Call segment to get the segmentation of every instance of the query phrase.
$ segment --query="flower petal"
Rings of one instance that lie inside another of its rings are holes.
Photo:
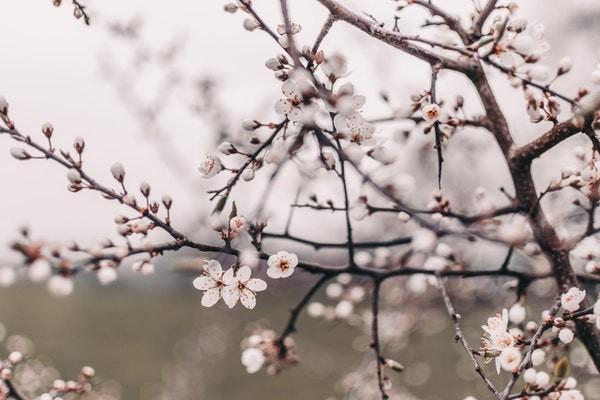
[[[293,100],[297,100],[301,99],[300,93],[299,89],[297,85],[293,80],[289,79],[283,83],[282,86],[282,92],[288,99]]]
[[[227,286],[222,289],[222,297],[224,301],[229,308],[233,308],[236,304],[237,303],[240,296],[240,291],[237,285],[235,286]]]
[[[240,294],[240,300],[243,305],[247,308],[249,309],[253,309],[255,307],[256,303],[256,298],[253,292],[247,289],[243,289]]]
[[[269,267],[266,272],[268,277],[269,276],[272,279],[277,279],[281,278],[282,273],[281,269],[275,266],[271,267]]]
[[[256,278],[247,281],[245,285],[247,288],[255,292],[258,292],[266,290],[267,286],[267,284],[264,280]]]
[[[296,122],[301,120],[302,116],[302,109],[298,107],[292,107],[290,111],[286,115],[289,120],[293,122]]]
[[[209,274],[213,279],[218,281],[221,277],[222,273],[222,268],[220,264],[217,260],[210,260],[207,265],[206,267]]]
[[[193,280],[193,285],[197,290],[201,290],[203,291],[208,290],[215,287],[216,283],[214,279],[208,276],[204,275],[198,277]]]
[[[219,288],[214,288],[207,290],[204,294],[201,300],[201,304],[205,307],[210,307],[214,305],[218,302],[221,297],[221,289]]]
[[[222,276],[221,281],[226,285],[232,285],[235,279],[234,270],[233,268],[229,268]]]
[[[241,266],[237,272],[236,274],[237,278],[240,282],[245,282],[249,280],[251,275],[251,271],[250,267],[246,266]]]
[[[291,104],[288,100],[284,99],[279,99],[275,104],[274,109],[277,114],[282,115],[286,115],[292,109],[292,105]]]

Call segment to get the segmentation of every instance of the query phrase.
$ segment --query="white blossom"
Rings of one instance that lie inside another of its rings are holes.
[[[354,111],[346,114],[337,114],[334,118],[334,124],[338,134],[342,135],[345,139],[357,144],[369,144],[375,130],[375,126],[364,119],[360,113]]]
[[[564,328],[559,331],[559,332],[558,336],[561,341],[566,344],[568,344],[572,342],[574,337],[574,333],[569,329],[568,328]]]
[[[12,364],[16,364],[20,363],[23,359],[23,355],[21,352],[17,351],[14,351],[10,353],[9,352],[8,359]]]
[[[433,124],[433,123],[438,121],[441,114],[441,110],[438,104],[432,103],[434,104],[429,104],[423,107],[422,112],[422,116],[424,120],[428,123]]]
[[[284,116],[294,122],[299,121],[302,117],[302,109],[300,106],[302,103],[302,95],[300,90],[295,81],[289,79],[283,83],[281,89],[284,97],[276,102],[275,107],[275,111],[276,113]]]
[[[147,260],[138,260],[132,264],[132,269],[134,272],[138,272],[142,274],[143,275],[149,275],[153,274],[155,269],[153,264],[151,263]]]
[[[13,147],[11,148],[10,149],[10,153],[15,159],[20,160],[26,160],[32,157],[30,155],[24,148],[17,147]]]
[[[521,352],[515,347],[509,347],[503,350],[498,358],[501,368],[509,372],[515,370],[519,365],[522,359]]]
[[[81,183],[82,179],[81,175],[78,170],[72,168],[68,170],[67,175],[67,179],[73,184],[77,184]]]
[[[51,272],[51,266],[48,260],[44,258],[39,258],[33,262],[32,262],[28,269],[28,275],[30,280],[34,282],[41,282],[45,280],[50,276]]]
[[[205,307],[210,307],[216,304],[222,296],[222,289],[224,285],[222,278],[223,274],[222,268],[219,262],[215,260],[211,260],[206,264],[204,274],[194,279],[193,286],[198,290],[205,291],[200,303]]]
[[[256,300],[255,293],[266,290],[267,286],[266,282],[257,278],[251,278],[251,269],[247,266],[241,266],[236,273],[233,268],[231,268],[223,274],[222,278],[225,285],[222,291],[222,297],[224,301],[229,308],[233,308],[237,304],[238,300],[248,309],[253,309],[256,304]]]
[[[243,21],[243,26],[246,30],[251,31],[252,31],[258,28],[260,25],[256,19],[252,18],[248,18]]]
[[[598,67],[592,72],[591,77],[592,82],[597,85],[600,85],[600,67]]]
[[[125,171],[123,166],[120,162],[116,162],[118,163],[113,164],[110,169],[111,173],[116,180],[120,182],[122,182],[125,176]]]
[[[537,373],[535,369],[533,368],[528,368],[524,373],[523,375],[525,383],[530,384],[534,384],[536,380],[536,375]]]
[[[47,288],[49,292],[53,295],[57,297],[65,297],[70,295],[73,291],[74,287],[73,282],[71,278],[60,275],[54,275],[48,280],[47,284]]]
[[[252,374],[258,372],[262,367],[266,360],[266,359],[262,350],[255,348],[248,348],[243,351],[241,357],[241,362],[246,368],[247,373]]]
[[[353,303],[347,300],[342,300],[336,305],[335,310],[335,314],[337,318],[341,319],[345,319],[351,316],[353,312],[354,308],[354,307]]]
[[[113,282],[117,279],[118,275],[116,270],[114,267],[108,266],[102,266],[98,271],[97,273],[97,277],[99,281],[102,285],[107,285]]]
[[[539,366],[544,363],[546,354],[544,350],[542,349],[535,349],[532,353],[531,362],[532,360],[532,365],[535,367]]]
[[[279,252],[270,256],[267,261],[268,268],[267,273],[268,276],[273,279],[286,278],[292,275],[296,266],[298,265],[298,259],[297,255],[293,253],[289,253],[285,251],[279,251]]]
[[[427,253],[432,251],[435,249],[437,242],[437,237],[435,233],[430,230],[424,228],[420,228],[412,234],[411,246],[415,251]]]
[[[579,309],[581,303],[585,298],[586,293],[584,289],[583,291],[575,287],[571,287],[566,293],[561,294],[561,304],[564,309],[568,311],[573,312]]]
[[[540,387],[545,387],[550,381],[550,376],[545,372],[541,371],[537,373],[536,376],[535,384]]]
[[[525,320],[526,316],[526,310],[524,306],[520,303],[515,303],[509,310],[509,319],[512,323],[516,324],[520,324],[521,323]]]
[[[212,154],[207,154],[204,160],[200,163],[199,170],[201,174],[204,178],[210,178],[218,174],[223,168],[221,161],[216,155]]]
[[[248,223],[245,217],[241,216],[236,216],[230,219],[230,229],[236,233],[240,233],[246,231],[248,228]]]

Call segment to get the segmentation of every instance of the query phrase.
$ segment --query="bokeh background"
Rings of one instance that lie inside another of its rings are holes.
[[[9,100],[12,117],[22,131],[37,135],[43,122],[53,122],[56,144],[68,148],[76,135],[86,138],[87,168],[92,174],[107,182],[111,163],[122,160],[131,182],[150,181],[155,192],[171,194],[175,200],[174,222],[200,239],[211,238],[204,225],[211,208],[204,191],[213,185],[197,176],[196,165],[204,153],[213,148],[225,131],[235,134],[242,119],[273,117],[272,105],[279,95],[279,85],[263,62],[279,50],[264,33],[244,31],[241,16],[223,13],[224,1],[170,1],[118,0],[88,1],[93,22],[90,28],[73,18],[70,3],[56,9],[49,1],[1,0],[0,5],[0,92]],[[298,285],[280,286],[260,297],[256,310],[227,311],[220,305],[209,310],[199,307],[200,294],[191,287],[191,275],[177,270],[180,260],[197,256],[189,253],[161,259],[157,274],[144,278],[125,273],[117,283],[105,289],[91,276],[78,278],[75,294],[65,299],[52,299],[43,286],[21,283],[0,290],[0,336],[7,347],[27,349],[68,376],[74,376],[83,364],[93,365],[114,397],[128,399],[315,399],[344,398],[337,392],[347,374],[372,362],[367,339],[359,329],[337,322],[321,322],[302,317],[297,338],[302,363],[278,376],[248,376],[239,362],[239,341],[257,320],[277,330],[284,325],[288,309],[301,297],[313,278],[299,275]],[[102,237],[117,237],[112,220],[121,208],[90,193],[68,193],[64,171],[42,161],[21,163],[8,156],[9,140],[0,140],[0,182],[1,260],[10,264],[20,259],[8,249],[20,226],[29,225],[33,236],[62,243],[72,239],[89,246]],[[404,339],[389,348],[395,357],[411,367],[393,380],[408,398],[437,399],[460,398],[482,390],[459,346],[452,345],[452,332],[437,296],[409,295],[395,311],[407,317]],[[325,41],[324,50],[346,55],[357,91],[368,96],[366,112],[371,117],[388,116],[391,110],[378,97],[384,89],[398,105],[407,104],[410,93],[427,88],[429,71],[421,64],[340,23]],[[546,26],[546,37],[552,46],[547,62],[553,66],[566,54],[574,60],[573,72],[556,86],[572,90],[589,80],[589,73],[600,60],[600,6],[597,1],[528,0],[519,2],[521,14]],[[460,193],[481,185],[497,188],[508,178],[488,137],[481,137],[474,148],[485,161],[475,164],[480,175],[447,173],[444,183]],[[476,297],[460,299],[459,307],[476,309],[465,321],[469,337],[476,342],[481,321],[500,306],[510,302],[497,283],[484,281]],[[492,81],[520,142],[540,134],[540,128],[527,123],[523,100],[502,77],[492,75]],[[290,1],[293,18],[303,26],[299,42],[311,44],[327,14],[315,1]],[[318,238],[343,237],[343,228],[334,217],[318,220],[313,217],[296,221],[294,230]],[[273,227],[281,227],[283,206],[292,198],[300,177],[292,174],[279,185],[267,206]],[[392,21],[395,1],[342,1],[357,10],[366,10],[381,20]],[[276,0],[255,0],[256,7],[272,26],[281,22]],[[434,158],[417,152],[406,157],[406,166],[418,164],[423,174],[433,178]],[[558,152],[536,172],[540,180],[547,180],[560,169]],[[305,258],[336,262],[339,252],[314,253],[308,248],[291,248]],[[438,2],[456,14],[466,16],[473,9],[471,0]],[[415,29],[427,14],[413,11],[403,14],[401,29]],[[261,187],[246,185],[239,193],[250,208],[258,202]],[[440,94],[464,91],[464,83],[448,75]],[[584,389],[589,399],[600,398],[600,380],[591,378]],[[472,161],[453,157],[450,149],[446,170],[459,169]],[[358,233],[366,240],[381,233],[367,226]],[[392,135],[399,126],[383,126]],[[422,184],[433,188],[435,179]]]

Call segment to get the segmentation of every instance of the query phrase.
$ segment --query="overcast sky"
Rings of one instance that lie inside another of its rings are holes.
[[[114,87],[102,74],[100,66],[105,64],[126,65],[132,56],[132,46],[108,34],[106,26],[114,20],[127,21],[137,14],[143,18],[142,42],[151,48],[163,48],[175,38],[185,38],[186,47],[177,67],[185,77],[213,76],[222,84],[221,99],[230,109],[232,122],[271,114],[269,109],[279,95],[279,84],[264,67],[264,60],[278,52],[271,40],[260,32],[247,33],[242,27],[242,16],[222,12],[223,1],[174,0],[170,1],[122,0],[89,1],[92,12],[92,26],[88,27],[73,18],[69,0],[60,8],[53,7],[50,1],[3,0],[0,30],[0,93],[9,100],[11,115],[21,131],[41,139],[40,126],[48,120],[54,124],[56,145],[69,147],[74,137],[81,135],[86,139],[86,167],[103,182],[110,182],[109,167],[115,161],[123,161],[130,180],[135,186],[143,179],[149,181],[157,193],[171,193],[176,200],[175,223],[198,208],[207,209],[205,197],[192,198],[186,188],[191,176],[197,185],[208,185],[194,174],[197,162],[212,142],[213,132],[185,109],[189,94],[184,90],[170,105],[160,123],[181,152],[182,163],[189,168],[190,176],[175,176],[158,154],[156,144],[140,131],[140,125],[119,99]],[[114,233],[113,217],[121,208],[91,193],[68,193],[64,169],[45,161],[19,162],[8,156],[8,149],[13,146],[6,137],[0,139],[0,178],[2,194],[0,198],[0,243],[7,242],[22,223],[29,224],[37,236],[62,240],[77,238],[87,241]],[[425,88],[428,71],[422,65],[344,25],[338,25],[324,44],[325,51],[338,51],[349,57],[351,77],[359,92],[370,95],[365,113],[378,117],[385,109],[375,96],[381,88],[391,88],[395,99],[407,98],[410,92]],[[538,19],[547,25],[553,63],[563,55],[571,55],[577,64],[571,83],[581,82],[599,59],[598,29],[573,25],[572,15],[600,10],[596,1],[527,0],[520,2],[526,15],[541,11]],[[327,14],[315,0],[291,1],[292,15],[303,27],[299,42],[311,44]],[[389,22],[394,2],[344,1],[358,11],[366,9]],[[255,4],[272,26],[280,22],[276,0],[255,0]],[[456,13],[465,15],[472,5],[469,0],[437,2]],[[160,79],[160,70],[144,75],[140,91],[151,90]],[[409,13],[403,21],[407,29],[418,25],[423,14]],[[540,132],[530,125],[519,133],[529,138]],[[497,91],[521,98],[500,82]],[[445,90],[453,90],[457,87],[450,83]],[[549,12],[559,6],[562,13]]]

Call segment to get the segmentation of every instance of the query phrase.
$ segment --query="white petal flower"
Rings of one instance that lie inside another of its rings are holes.
[[[221,161],[216,155],[212,154],[207,154],[204,159],[201,163],[199,167],[200,172],[204,178],[210,178],[218,174],[223,168]]]
[[[266,282],[260,279],[254,278],[250,279],[251,273],[251,269],[247,266],[243,266],[242,265],[236,273],[232,267],[224,273],[222,279],[225,286],[222,288],[222,297],[224,301],[229,308],[233,308],[237,304],[238,300],[248,309],[253,309],[256,304],[256,300],[255,293],[266,290],[267,286]]]
[[[266,359],[262,350],[255,348],[248,348],[242,352],[241,358],[241,362],[246,368],[247,373],[252,374],[258,372],[262,367]]]
[[[116,180],[120,182],[124,180],[125,175],[125,171],[123,166],[120,162],[116,162],[118,163],[113,164],[110,170],[113,176]]]
[[[197,289],[205,292],[201,300],[201,304],[205,307],[210,307],[217,303],[221,297],[222,293],[222,289],[224,284],[222,280],[223,273],[222,268],[219,262],[215,260],[211,260],[206,264],[204,274],[194,279],[193,286]]]
[[[592,82],[597,85],[600,85],[600,68],[597,68],[592,72],[591,77]]]
[[[536,374],[536,378],[535,383],[538,387],[543,387],[547,385],[550,381],[550,376],[545,372],[541,371]]]
[[[51,272],[51,266],[49,262],[44,258],[39,258],[30,265],[28,269],[28,273],[29,279],[34,282],[40,282],[46,280],[50,276]]]
[[[516,369],[519,365],[522,359],[521,352],[515,347],[511,346],[502,351],[499,357],[500,366],[506,371],[510,372]]]
[[[248,223],[245,217],[241,216],[235,216],[237,217],[233,217],[230,221],[230,229],[236,232],[241,232],[245,231],[248,227]]]
[[[268,276],[273,279],[286,278],[292,275],[296,266],[298,265],[298,258],[295,253],[290,253],[283,251],[279,251],[279,252],[270,256],[267,261],[268,268],[267,273]]]
[[[97,277],[99,281],[102,285],[107,285],[113,282],[117,279],[118,275],[116,269],[112,267],[108,266],[104,266],[99,269],[97,273]]]
[[[47,283],[47,288],[49,292],[53,295],[57,297],[64,297],[68,296],[72,293],[74,288],[72,279],[61,275],[55,275],[50,278]]]
[[[515,324],[519,324],[523,322],[526,318],[526,310],[524,306],[520,303],[515,303],[509,310],[508,314],[509,318],[510,321]]]
[[[531,358],[532,364],[535,367],[539,366],[544,363],[545,359],[545,351],[541,349],[535,349],[532,354]]]
[[[433,103],[435,104],[429,104],[423,107],[422,112],[422,116],[424,120],[428,123],[432,124],[437,121],[438,121],[441,114],[441,110],[438,104]]]
[[[574,333],[569,329],[568,328],[564,328],[559,331],[559,332],[558,336],[561,341],[566,344],[568,344],[572,342],[574,337]]]
[[[581,303],[585,298],[586,294],[585,290],[582,291],[575,287],[571,287],[566,293],[561,294],[561,304],[564,309],[568,311],[573,312],[579,309]]]

